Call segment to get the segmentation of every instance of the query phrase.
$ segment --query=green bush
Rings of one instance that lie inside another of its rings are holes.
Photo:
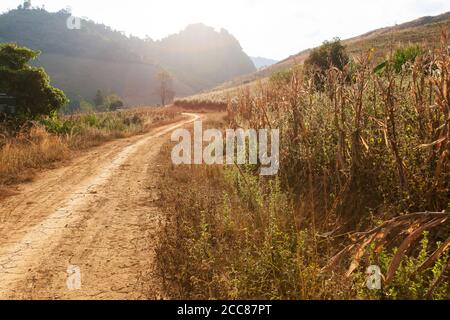
[[[424,51],[420,46],[416,45],[412,45],[404,48],[400,48],[395,51],[393,58],[393,64],[394,68],[397,73],[400,73],[405,65],[408,63],[413,63],[416,59],[416,58],[424,53]]]
[[[82,123],[90,127],[97,127],[99,124],[99,119],[97,115],[98,114],[93,113],[83,114],[81,121]]]
[[[56,134],[68,134],[72,132],[76,125],[74,121],[68,120],[63,120],[56,115],[52,115],[52,116],[45,118],[41,119],[39,122],[45,127],[48,132]]]

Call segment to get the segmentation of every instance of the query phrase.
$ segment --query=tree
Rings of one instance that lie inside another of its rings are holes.
[[[23,9],[27,10],[30,9],[31,9],[31,0],[28,0],[24,1],[23,5]]]
[[[121,100],[117,100],[117,101],[112,102],[110,106],[110,110],[113,111],[115,111],[122,108],[124,105],[122,101]]]
[[[304,64],[308,74],[312,77],[316,88],[320,89],[323,88],[324,83],[324,79],[328,70],[333,67],[342,71],[346,65],[350,62],[350,58],[346,50],[346,48],[341,42],[339,38],[335,38],[331,41],[325,41],[320,47],[313,49],[309,56],[306,60]]]
[[[101,107],[105,104],[104,103],[105,99],[103,94],[101,90],[97,90],[96,94],[93,101],[94,101],[94,105],[96,108]]]
[[[160,97],[162,106],[165,106],[167,102],[172,100],[175,96],[175,92],[173,88],[173,78],[171,74],[170,74],[166,71],[162,71],[157,75],[158,83],[159,81],[159,86],[157,90],[157,93]]]
[[[350,59],[346,51],[346,47],[342,44],[339,38],[335,38],[331,41],[325,41],[320,47],[313,49],[309,56],[305,62],[305,65],[311,67],[318,69],[322,71],[327,71],[329,68],[334,67],[338,68],[339,70],[343,70],[345,66],[349,63]]]
[[[106,98],[107,102],[108,108],[110,111],[115,111],[123,107],[124,105],[124,104],[121,97],[116,94],[111,94]]]
[[[64,93],[60,90],[51,86],[49,77],[43,68],[39,68],[29,65],[29,61],[38,57],[40,53],[24,47],[20,47],[15,44],[0,44],[0,91],[16,98],[16,121],[24,121],[37,118],[42,115],[49,115],[57,111],[62,107],[69,102]]]

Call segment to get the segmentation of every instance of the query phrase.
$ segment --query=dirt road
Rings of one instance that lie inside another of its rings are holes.
[[[154,239],[161,222],[161,215],[149,196],[152,192],[152,176],[157,165],[154,160],[162,144],[169,139],[169,133],[175,129],[194,121],[198,116],[190,114],[183,121],[155,129],[146,135],[112,142],[92,150],[67,166],[40,174],[33,183],[22,186],[19,194],[0,202],[0,299],[134,299],[163,298],[158,279],[154,274]],[[68,267],[74,274],[68,279]],[[72,290],[78,288],[78,278],[81,283],[81,290]]]

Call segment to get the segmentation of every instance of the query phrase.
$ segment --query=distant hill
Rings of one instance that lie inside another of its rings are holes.
[[[266,68],[278,62],[277,60],[261,57],[250,57],[253,62],[255,66],[258,70]]]
[[[14,42],[43,52],[36,64],[43,66],[49,74],[53,85],[64,90],[74,104],[82,99],[91,100],[98,88],[107,93],[114,92],[120,95],[128,105],[158,104],[160,98],[154,93],[157,85],[156,74],[164,69],[172,73],[175,79],[174,84],[177,97],[190,95],[202,90],[209,89],[235,77],[256,71],[251,59],[244,53],[238,41],[224,29],[219,32],[202,24],[191,25],[179,33],[158,41],[128,36],[107,26],[88,21],[82,20],[80,30],[70,30],[65,23],[71,14],[63,10],[56,13],[50,13],[42,9],[21,10],[10,11],[0,16],[0,42]]]
[[[450,12],[448,12],[437,16],[423,17],[409,22],[394,26],[378,29],[364,34],[360,36],[349,39],[343,41],[351,55],[355,56],[371,48],[375,49],[376,56],[379,58],[385,55],[390,50],[402,45],[410,43],[421,44],[428,46],[432,46],[439,45],[440,29],[450,31]],[[269,67],[259,71],[238,77],[215,88],[215,91],[233,88],[239,86],[248,84],[268,77],[275,72],[285,70],[296,64],[302,64],[309,55],[310,49],[306,49],[292,56]]]

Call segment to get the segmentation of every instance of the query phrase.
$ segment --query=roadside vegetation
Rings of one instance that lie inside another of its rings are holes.
[[[218,112],[223,111],[224,113],[227,109],[227,103],[220,101],[205,100],[189,99],[179,99],[174,102],[174,106],[180,109],[184,110],[188,110],[196,112],[209,112],[214,111]]]
[[[99,113],[88,113],[69,116],[45,117],[37,121],[27,122],[16,132],[12,133],[5,128],[0,133],[0,187],[31,180],[36,170],[49,167],[58,161],[72,158],[77,152],[116,139],[124,138],[148,132],[155,126],[175,121],[179,117],[179,113],[171,109],[155,108],[139,108],[122,111]]]
[[[357,59],[349,59],[339,41],[328,43],[311,55],[306,64],[272,76],[269,82],[249,90],[245,89],[228,99],[228,114],[221,120],[207,125],[217,128],[277,128],[281,130],[280,171],[277,177],[259,177],[258,166],[167,166],[160,182],[161,192],[160,204],[167,214],[167,220],[160,242],[158,256],[159,269],[171,298],[192,299],[450,299],[450,259],[450,58],[447,35],[443,34],[440,50],[407,46],[394,51],[385,59],[379,60],[373,50],[362,52]],[[368,266],[378,266],[381,272],[381,290],[368,290]],[[166,160],[170,155],[170,144],[165,151]]]
[[[113,111],[124,107],[121,99],[115,95],[104,96],[99,89],[94,99],[94,107],[87,102],[82,105],[82,109],[79,114],[65,115],[62,112],[69,101],[62,91],[50,85],[50,79],[43,69],[31,66],[29,62],[38,57],[39,52],[12,44],[1,44],[0,49],[0,93],[6,93],[14,98],[13,105],[0,109],[0,197],[5,194],[4,187],[32,179],[35,171],[52,165],[57,161],[68,159],[74,156],[74,152],[98,145],[109,140],[126,137],[147,132],[154,126],[167,122],[174,121],[179,114],[175,109],[159,108],[138,108]],[[108,112],[98,112],[98,110],[108,110]]]

